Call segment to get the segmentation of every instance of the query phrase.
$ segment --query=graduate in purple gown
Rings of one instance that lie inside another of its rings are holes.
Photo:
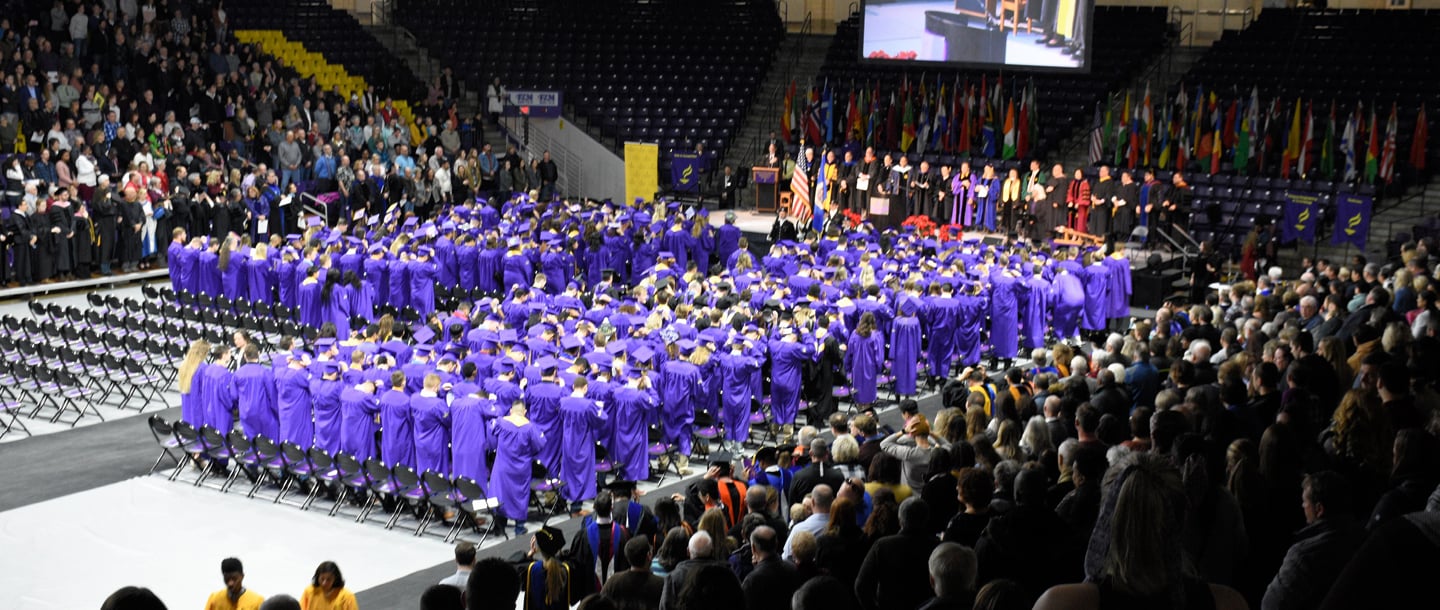
[[[522,242],[518,236],[512,236],[507,240],[508,249],[504,254],[502,262],[503,276],[503,282],[498,291],[505,293],[511,292],[515,286],[529,287],[533,281],[534,277],[533,267],[528,256],[521,249]]]
[[[433,259],[434,251],[429,247],[423,246],[417,249],[416,257],[408,265],[410,286],[409,305],[414,308],[424,317],[435,310],[435,301],[434,290],[438,267]]]
[[[476,266],[476,286],[483,292],[487,294],[495,294],[501,292],[500,276],[505,267],[503,260],[507,251],[495,237],[488,237],[484,246],[477,255]]]
[[[387,276],[389,289],[386,298],[386,303],[398,310],[410,305],[409,263],[404,259],[409,255],[403,254],[399,257],[389,259],[387,264],[388,270]]]
[[[337,270],[331,270],[326,276],[324,283],[319,296],[321,314],[320,325],[328,322],[334,324],[336,328],[336,337],[343,338],[348,338],[350,334],[350,324],[351,288],[343,283],[341,272]]]
[[[236,402],[236,392],[232,373],[229,369],[231,358],[231,350],[228,345],[220,344],[215,347],[212,353],[212,362],[201,366],[197,374],[201,377],[200,390],[200,399],[203,425],[208,425],[219,431],[222,436],[226,436],[233,427]]]
[[[876,319],[873,313],[867,312],[860,317],[855,330],[850,334],[845,346],[844,366],[854,391],[854,402],[862,410],[875,402],[877,397],[877,380],[883,369],[885,361],[885,339],[876,326]]]
[[[1053,324],[1057,340],[1065,341],[1078,339],[1080,318],[1086,298],[1080,264],[1072,260],[1064,260],[1057,264],[1057,270],[1052,283],[1053,305]]]
[[[196,292],[206,294],[213,297],[221,294],[221,273],[218,267],[220,241],[212,239],[206,243],[205,249],[198,254],[195,268],[193,288]]]
[[[343,281],[348,288],[347,294],[350,302],[348,310],[352,316],[359,316],[367,320],[375,319],[375,293],[372,287],[362,281],[355,273],[346,271]]]
[[[439,396],[441,381],[439,376],[433,373],[424,376],[422,390],[410,398],[410,406],[413,419],[413,436],[415,448],[416,470],[419,474],[431,470],[448,478],[450,474],[450,416],[448,404]]]
[[[314,432],[313,409],[310,393],[310,382],[307,359],[291,356],[286,367],[275,372],[279,420],[279,442],[292,442],[307,450],[314,443]]]
[[[660,366],[660,392],[663,404],[661,412],[662,442],[668,445],[675,445],[681,455],[689,456],[691,446],[693,425],[697,401],[705,389],[705,381],[698,366],[683,357],[696,348],[693,341],[681,339],[674,344],[676,352],[675,357]]]
[[[1029,289],[1029,293],[1022,316],[1022,329],[1023,347],[1031,350],[1044,347],[1047,322],[1054,298],[1050,283],[1042,276],[1042,268],[1037,264],[1034,268],[1031,276],[1025,281]]]
[[[390,389],[381,394],[379,401],[381,412],[381,459],[386,465],[405,464],[413,469],[416,465],[415,447],[413,433],[413,419],[410,398],[405,392],[406,378],[404,372],[396,371],[391,374]]]
[[[297,306],[298,296],[296,289],[295,277],[297,268],[296,261],[296,256],[292,249],[287,248],[281,252],[279,263],[276,267],[276,284],[279,303],[286,307],[293,308]]]
[[[343,389],[340,395],[341,420],[342,426],[340,449],[362,463],[371,458],[377,456],[375,437],[379,429],[376,419],[380,412],[375,383],[363,380]]]
[[[574,382],[571,395],[562,398],[559,403],[560,424],[564,441],[561,460],[560,477],[563,482],[562,494],[571,504],[571,512],[577,512],[581,507],[581,503],[596,497],[595,452],[597,430],[608,417],[602,404],[586,396],[589,384],[585,377],[577,377]]]
[[[751,384],[754,373],[760,370],[760,361],[755,356],[755,351],[749,340],[731,342],[728,352],[715,353],[715,359],[718,363],[718,384],[721,389],[721,421],[723,422],[726,441],[733,449],[749,439],[750,419],[754,401],[754,396]]]
[[[1017,284],[1021,281],[1012,270],[998,270],[990,275],[991,286],[990,293],[990,343],[994,352],[994,357],[1004,363],[1006,368],[1018,352],[1018,331],[1020,316]]]
[[[771,404],[773,423],[784,427],[788,430],[793,427],[799,408],[804,364],[817,360],[818,352],[815,346],[808,340],[801,340],[793,324],[787,324],[780,329],[779,338],[769,341],[769,347],[772,359],[771,380]],[[818,329],[818,333],[827,333],[826,329]]]
[[[362,263],[362,277],[364,286],[372,305],[376,305],[388,301],[388,277],[389,269],[384,257],[386,252],[383,247],[377,244],[369,247],[368,256]]]
[[[1080,275],[1084,288],[1085,294],[1081,329],[1091,332],[1101,332],[1106,330],[1110,304],[1108,289],[1110,271],[1097,253],[1086,254],[1087,264]]]
[[[178,227],[172,231],[172,241],[167,248],[167,258],[172,290],[177,293],[192,291],[196,258],[198,254],[198,240],[192,242],[196,247],[187,247],[185,229]]]
[[[254,438],[260,434],[273,441],[279,437],[279,419],[276,400],[276,382],[271,368],[260,363],[258,344],[251,343],[245,346],[243,354],[244,362],[235,372],[234,381],[238,398],[238,407],[242,429],[248,438]]]
[[[517,535],[525,533],[524,522],[528,517],[528,501],[533,461],[538,457],[539,449],[548,442],[538,427],[526,418],[526,407],[524,401],[517,401],[510,406],[509,414],[498,421],[496,456],[487,492],[501,504],[496,511],[496,528],[504,528],[509,518],[518,521],[515,530]]]
[[[256,245],[251,251],[249,259],[245,260],[244,276],[247,287],[246,292],[249,299],[269,305],[274,302],[273,289],[275,282],[275,273],[268,257],[269,251],[268,245],[262,243]]]
[[[176,380],[180,394],[181,410],[181,420],[193,426],[197,429],[204,424],[204,418],[202,404],[202,394],[203,376],[199,374],[200,368],[204,366],[208,358],[211,347],[209,343],[202,339],[192,342],[183,361],[178,368]]]
[[[243,277],[243,272],[245,265],[244,257],[238,252],[235,238],[227,237],[222,244],[217,257],[217,269],[220,274],[221,281],[220,294],[232,299],[244,298],[246,293]]]
[[[1129,317],[1129,303],[1131,292],[1131,273],[1129,261],[1120,252],[1102,258],[1103,264],[1108,268],[1107,285],[1108,308],[1107,317],[1113,320],[1122,320]]]
[[[649,461],[647,444],[648,434],[648,423],[654,420],[660,405],[659,396],[651,385],[650,378],[637,369],[632,368],[625,383],[613,391],[609,398],[614,440],[611,445],[617,450],[609,456],[615,464],[620,478],[628,480],[645,480],[649,478]]]
[[[457,266],[457,281],[460,287],[468,292],[476,288],[478,284],[476,278],[479,250],[476,244],[476,237],[472,234],[466,234],[461,236],[455,250],[455,255]]]
[[[894,379],[896,393],[903,396],[914,396],[917,392],[917,363],[920,358],[922,335],[919,317],[922,302],[916,296],[905,296],[900,299],[897,308],[897,316],[892,327],[891,345],[891,368]]]
[[[300,323],[317,329],[322,323],[324,314],[321,293],[323,286],[318,278],[319,268],[311,267],[306,270],[306,274],[297,291],[297,318]]]
[[[320,375],[312,380],[310,389],[315,421],[315,445],[333,455],[341,449],[342,417],[340,405],[340,395],[344,385],[340,378],[340,363],[335,361],[318,362]]]
[[[986,320],[987,309],[985,299],[980,292],[982,287],[978,284],[970,284],[969,289],[962,292],[956,299],[958,303],[957,311],[958,313],[955,337],[956,352],[959,357],[962,367],[970,367],[979,363],[982,351],[982,333]]]
[[[545,356],[535,362],[541,376],[537,382],[528,384],[525,390],[525,399],[531,419],[548,441],[538,449],[540,462],[553,474],[559,473],[561,449],[563,441],[559,415],[559,401],[567,392],[557,377],[558,362],[552,357]]]
[[[452,469],[455,477],[465,477],[484,485],[488,485],[490,474],[486,458],[487,452],[493,447],[492,430],[501,413],[495,401],[481,397],[476,389],[470,393],[455,398],[450,405],[452,442]]]
[[[440,285],[448,288],[457,285],[459,274],[459,262],[457,257],[455,240],[457,232],[456,224],[446,221],[441,226],[442,235],[434,242],[434,259],[436,263],[436,280]]]
[[[960,316],[960,303],[954,296],[954,285],[947,281],[942,281],[931,284],[931,293],[927,307],[923,310],[928,334],[928,370],[931,380],[948,377],[955,353],[955,342]]]

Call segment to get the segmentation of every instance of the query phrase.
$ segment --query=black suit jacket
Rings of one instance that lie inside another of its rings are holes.
[[[798,586],[796,568],[777,555],[773,555],[762,561],[747,575],[742,586],[748,610],[786,610],[790,608],[791,597]]]
[[[879,539],[867,554],[854,585],[857,599],[865,610],[877,610],[881,608],[916,608],[933,595],[929,580],[928,562],[930,554],[939,543],[933,534],[927,531],[924,524],[912,524],[909,530]]]

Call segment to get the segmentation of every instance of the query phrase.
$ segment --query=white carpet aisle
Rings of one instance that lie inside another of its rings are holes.
[[[359,525],[328,517],[322,512],[302,512],[291,507],[273,507],[209,489],[171,483],[159,477],[137,478],[9,511],[0,516],[0,607],[6,610],[81,610],[99,607],[104,598],[122,585],[149,586],[170,608],[201,608],[210,593],[223,587],[218,563],[226,556],[240,557],[247,568],[246,586],[265,596],[284,592],[298,598],[320,561],[337,561],[351,591],[362,591],[448,559],[452,547],[434,538],[416,538],[370,525]]]

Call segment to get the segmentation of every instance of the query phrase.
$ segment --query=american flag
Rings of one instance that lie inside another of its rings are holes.
[[[802,155],[801,162],[797,164],[792,174],[791,189],[792,194],[791,209],[791,216],[798,226],[809,219],[812,213],[810,188],[805,163]]]
[[[1091,164],[1099,163],[1103,155],[1103,132],[1100,105],[1097,103],[1094,116],[1091,134],[1089,153]]]

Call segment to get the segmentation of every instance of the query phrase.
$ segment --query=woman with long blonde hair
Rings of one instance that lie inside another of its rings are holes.
[[[181,419],[186,422],[197,426],[204,422],[201,401],[201,394],[196,374],[200,367],[207,359],[211,346],[208,342],[199,338],[192,343],[178,369],[177,380],[178,389],[181,396]]]

